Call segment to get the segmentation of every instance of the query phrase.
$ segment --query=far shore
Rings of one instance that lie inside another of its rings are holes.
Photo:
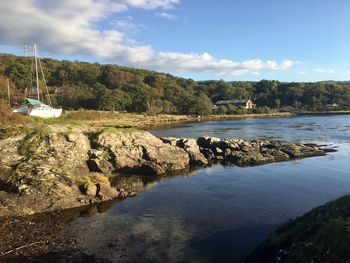
[[[214,114],[210,115],[186,115],[164,114],[131,113],[107,111],[83,110],[76,110],[74,111],[65,111],[60,118],[44,119],[25,116],[18,116],[22,118],[14,118],[15,122],[10,120],[4,127],[14,125],[23,125],[30,127],[41,125],[46,126],[53,126],[67,125],[80,126],[86,130],[94,131],[105,127],[122,128],[128,128],[145,129],[160,126],[168,126],[176,124],[205,121],[221,121],[241,119],[252,118],[292,117],[307,115],[325,115],[350,114],[350,110],[336,111],[312,111],[290,112],[277,112],[254,114],[248,114],[230,115],[226,114],[218,115]]]
[[[340,110],[338,111],[312,111],[298,112],[297,115],[335,115],[350,114],[350,110]]]
[[[207,115],[186,115],[164,114],[160,114],[132,113],[108,112],[104,111],[84,110],[79,110],[77,111],[66,111],[60,119],[57,119],[57,123],[61,122],[65,124],[72,122],[74,124],[80,124],[87,125],[98,128],[104,127],[127,128],[140,128],[140,129],[158,126],[165,126],[179,123],[183,123],[203,121],[220,121],[240,119],[253,118],[289,117],[304,115],[321,115],[350,114],[350,110],[338,111],[320,111],[284,112],[277,112],[253,114],[241,114],[235,115],[223,114],[219,115],[215,114]]]
[[[128,113],[110,112],[100,111],[81,110],[77,111],[66,111],[61,118],[55,120],[45,121],[43,123],[54,124],[62,123],[67,124],[87,125],[91,127],[101,128],[102,127],[129,128],[147,128],[156,126],[160,126],[179,123],[222,120],[230,120],[248,118],[257,118],[280,117],[288,117],[295,116],[295,113],[285,112],[278,112],[259,114],[222,115],[185,115],[163,114],[157,114],[153,115],[144,113]]]

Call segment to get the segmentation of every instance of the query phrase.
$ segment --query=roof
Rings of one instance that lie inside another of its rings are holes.
[[[27,98],[26,97],[23,103],[24,104],[30,104],[34,106],[41,105],[42,103],[41,101],[33,99]]]
[[[247,99],[243,99],[239,100],[235,99],[237,100],[220,100],[215,103],[215,105],[220,105],[235,104],[245,104],[249,101]]]
[[[325,106],[330,107],[338,107],[338,104],[336,103],[332,103],[334,104],[328,104]]]

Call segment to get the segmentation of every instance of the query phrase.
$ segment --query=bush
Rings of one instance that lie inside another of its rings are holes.
[[[228,110],[226,106],[222,105],[217,106],[214,110],[214,113],[217,114],[226,114]]]
[[[0,99],[0,124],[2,125],[17,124],[21,124],[28,123],[29,121],[29,120],[26,116],[16,113],[12,113],[11,109],[8,104],[5,100]]]
[[[259,114],[267,114],[272,112],[271,108],[267,107],[268,106],[264,106],[262,107],[258,107],[253,110],[254,113]]]

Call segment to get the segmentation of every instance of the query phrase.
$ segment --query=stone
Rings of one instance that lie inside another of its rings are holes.
[[[186,169],[189,164],[189,157],[186,151],[178,147],[164,142],[160,139],[147,132],[142,131],[128,132],[120,131],[112,132],[108,131],[100,134],[95,142],[97,149],[104,152],[105,156],[109,156],[109,160],[104,160],[112,163],[109,167],[110,172],[114,171],[122,173],[143,173],[143,169],[147,169],[147,173],[154,174],[160,174],[172,171]],[[93,159],[91,154],[90,160],[99,168],[99,164]],[[104,167],[108,167],[103,163]]]
[[[82,193],[88,196],[92,197],[96,197],[97,191],[97,186],[94,184],[84,184],[84,186],[82,186]]]
[[[119,193],[116,188],[110,187],[110,186],[105,184],[97,183],[96,186],[97,190],[96,191],[96,197],[98,197],[102,199],[103,200],[109,200],[113,199],[118,198],[119,194]]]
[[[205,157],[201,152],[200,148],[198,145],[196,140],[195,139],[187,138],[182,138],[177,141],[177,146],[178,146],[184,149],[189,155],[190,160],[190,164],[194,166],[204,166],[208,164],[208,160]]]
[[[137,173],[148,175],[154,175],[163,174],[167,172],[159,165],[153,162],[147,161],[143,163],[142,163],[140,167],[140,171]]]
[[[200,136],[197,140],[197,143],[199,147],[207,148],[211,148],[215,146],[215,144],[220,142],[221,140],[220,138],[205,136],[201,137]]]
[[[174,137],[161,137],[160,140],[161,140],[165,143],[169,144],[173,146],[176,146],[179,139]]]
[[[87,162],[88,167],[91,172],[101,172],[106,174],[110,174],[114,169],[113,165],[110,161],[109,162],[110,158],[107,153],[101,150],[93,149],[92,149],[88,151],[88,156],[89,158]]]

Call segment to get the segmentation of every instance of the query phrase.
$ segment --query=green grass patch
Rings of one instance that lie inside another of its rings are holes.
[[[0,126],[0,139],[5,139],[11,137],[13,137],[17,135],[27,133],[29,129],[27,126],[13,125],[11,126]]]
[[[47,135],[44,131],[40,130],[33,130],[26,135],[19,145],[17,150],[19,154],[29,157],[34,155],[36,151],[42,143],[44,141],[47,139]]]

